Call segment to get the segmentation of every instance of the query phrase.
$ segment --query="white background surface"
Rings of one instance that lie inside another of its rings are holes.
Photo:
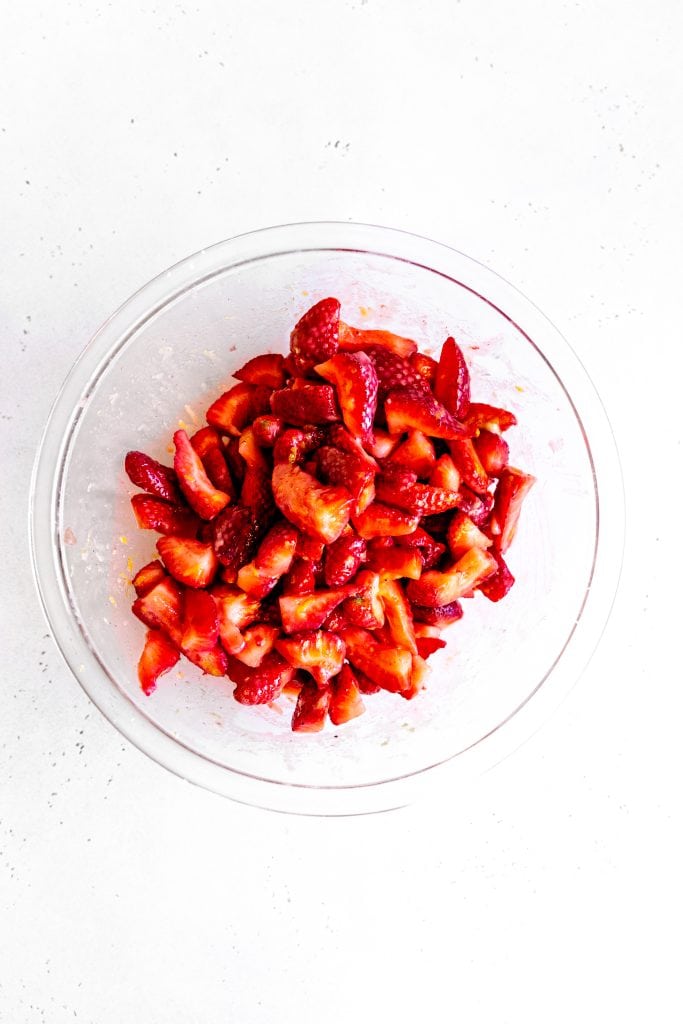
[[[682,258],[680,5],[676,3],[443,0],[424,4],[390,0],[126,3],[4,3],[0,41],[0,247],[3,669],[0,720],[0,1022],[280,1023],[358,1020],[504,1022],[680,1021],[681,808],[680,519],[680,281]],[[607,406],[621,449],[628,504],[627,556],[614,614],[591,666],[561,710],[525,747],[451,802],[362,819],[296,819],[243,808],[181,783],[125,743],[91,706],[59,658],[40,613],[29,571],[26,522],[29,473],[44,420],[69,365],[103,319],[136,288],[183,255],[242,230],[299,219],[348,219],[392,224],[440,239],[487,263],[527,293],[557,324],[583,359]]]

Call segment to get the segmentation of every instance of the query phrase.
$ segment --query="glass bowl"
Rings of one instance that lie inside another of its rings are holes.
[[[608,420],[589,378],[566,342],[534,305],[492,271],[457,251],[420,237],[386,228],[342,223],[312,223],[271,228],[236,237],[191,256],[145,285],[105,323],[76,362],[53,407],[36,461],[31,492],[31,535],[34,572],[44,609],[60,649],[82,687],[109,721],[140,749],[183,778],[236,800],[282,811],[321,814],[350,814],[389,809],[411,802],[424,786],[461,789],[469,776],[495,764],[533,732],[562,699],[587,663],[609,614],[620,572],[623,537],[623,496],[619,463]],[[233,701],[231,682],[203,675],[183,659],[149,699],[140,692],[135,671],[145,629],[131,614],[133,570],[154,555],[157,534],[137,530],[128,500],[133,491],[121,468],[125,451],[139,448],[168,463],[167,444],[180,423],[193,427],[209,404],[231,383],[231,372],[260,351],[287,349],[289,331],[303,311],[326,294],[339,297],[346,322],[412,336],[422,350],[436,354],[448,333],[454,335],[471,361],[473,398],[513,409],[520,425],[508,433],[512,463],[537,476],[508,559],[518,582],[504,601],[494,605],[480,595],[467,602],[464,619],[446,629],[447,648],[431,656],[428,689],[410,703],[383,692],[366,700],[366,714],[344,726],[308,736],[290,732],[291,707],[247,709]]]

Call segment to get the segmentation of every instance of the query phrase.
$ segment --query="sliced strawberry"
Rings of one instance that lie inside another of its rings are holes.
[[[219,433],[212,427],[205,427],[196,432],[190,439],[192,446],[199,456],[210,481],[217,489],[223,491],[233,500],[236,496],[235,488],[225,456],[225,450]]]
[[[142,597],[147,593],[159,582],[166,577],[166,572],[161,562],[155,559],[148,563],[139,570],[134,577],[132,582],[135,590],[138,597]]]
[[[455,559],[459,558],[469,549],[475,547],[486,550],[491,546],[492,542],[473,522],[464,512],[458,512],[452,519],[448,528],[447,539],[450,552]]]
[[[357,593],[357,587],[353,585],[347,585],[343,587],[323,591],[297,595],[293,594],[282,595],[279,599],[279,605],[284,633],[290,634],[306,630],[315,630],[321,627],[333,610],[345,600]]]
[[[251,383],[240,382],[221,395],[207,410],[206,417],[208,423],[222,432],[234,436],[238,436],[246,425],[256,417],[269,411],[268,404],[270,389],[258,387]]]
[[[433,486],[454,491],[458,491],[461,483],[461,477],[450,455],[444,454],[437,459],[429,479],[429,483]]]
[[[424,563],[419,549],[410,549],[394,546],[393,547],[369,548],[367,562],[367,567],[384,578],[391,579],[407,578],[412,579],[418,579],[422,572]]]
[[[272,485],[275,502],[285,517],[303,532],[329,544],[338,538],[348,522],[353,504],[352,496],[346,488],[324,485],[295,465],[275,465],[272,476]]]
[[[177,430],[173,437],[176,450],[174,460],[174,467],[182,490],[188,502],[202,519],[212,520],[230,501],[228,494],[215,488],[209,479],[200,458],[190,443],[187,433],[183,430]]]
[[[157,542],[157,549],[170,575],[179,582],[191,588],[202,588],[208,586],[213,580],[219,566],[212,544],[186,538],[165,536]]]
[[[276,389],[282,387],[285,381],[284,356],[278,353],[265,353],[256,356],[251,359],[242,367],[234,373],[234,377],[240,381]]]
[[[183,652],[190,661],[202,669],[203,673],[217,677],[225,676],[227,673],[228,661],[226,653],[218,643],[215,647],[208,651],[202,651],[196,652],[183,650]]]
[[[163,534],[187,537],[196,537],[201,521],[195,514],[185,506],[173,505],[161,499],[144,494],[136,494],[131,499],[131,503],[139,529],[150,529]]]
[[[258,623],[244,630],[242,637],[245,645],[234,653],[236,658],[247,666],[254,668],[259,667],[263,662],[265,658],[273,649],[280,632],[279,626],[265,623]]]
[[[135,615],[150,628],[160,629],[179,643],[181,638],[182,595],[177,583],[169,577],[165,577],[150,590],[142,596],[137,598],[132,605],[132,610]]]
[[[306,373],[317,364],[334,355],[338,349],[339,339],[339,325],[340,303],[336,298],[329,297],[320,301],[308,310],[300,319],[291,333],[290,344],[294,365],[298,373]]]
[[[430,436],[447,440],[457,439],[469,436],[469,431],[450,414],[445,408],[426,388],[402,387],[390,391],[385,399],[384,407],[389,431],[394,434],[401,433],[412,428],[417,429]]]
[[[378,330],[354,328],[340,321],[339,326],[339,348],[344,351],[351,351],[366,350],[370,348],[379,348],[395,354],[403,358],[407,358],[417,351],[417,346],[414,340],[397,335],[385,330]]]
[[[371,442],[373,437],[373,423],[377,406],[378,380],[374,364],[364,352],[347,353],[341,352],[315,367],[317,374],[335,385],[344,424],[353,436],[358,438],[364,443]]]
[[[458,419],[462,419],[468,412],[470,395],[470,377],[465,357],[453,338],[449,336],[443,344],[434,384],[434,394],[444,407]]]
[[[396,465],[414,472],[417,478],[429,478],[436,462],[436,456],[433,443],[420,431],[412,430],[405,441],[398,446],[389,456],[387,460],[387,465]]]
[[[494,505],[494,494],[488,493],[479,497],[466,486],[462,485],[459,492],[459,496],[458,509],[467,514],[472,521],[478,526],[481,527],[487,524]]]
[[[416,604],[411,601],[411,609],[415,623],[423,623],[440,627],[454,623],[463,617],[463,609],[461,603],[457,600],[446,605],[435,607],[429,607]]]
[[[327,444],[340,450],[356,456],[368,466],[371,470],[376,471],[378,467],[375,459],[365,449],[360,439],[354,436],[341,424],[332,424],[326,428],[327,432]],[[373,446],[369,445],[368,449]]]
[[[340,672],[345,654],[345,645],[335,634],[322,630],[300,632],[292,637],[281,638],[274,643],[277,650],[295,669],[301,669],[310,673],[318,686],[323,687],[327,685],[331,678]]]
[[[384,624],[385,618],[384,605],[380,596],[380,578],[378,574],[368,570],[364,570],[358,574],[355,581],[357,592],[344,602],[340,610],[346,622],[352,625],[374,630],[379,628]]]
[[[249,509],[253,517],[255,530],[260,533],[266,530],[275,517],[275,506],[271,483],[271,468],[269,459],[257,443],[252,427],[246,427],[239,439],[238,448],[246,466],[240,494],[240,504]]]
[[[240,488],[243,481],[246,468],[245,462],[239,452],[239,437],[230,437],[225,444],[225,454],[228,467],[235,484],[236,488]]]
[[[324,563],[324,575],[325,583],[330,587],[336,587],[348,583],[356,574],[366,555],[366,542],[355,533],[351,528],[347,527],[345,531],[339,538],[326,548]]]
[[[284,422],[281,417],[270,414],[266,414],[255,418],[252,424],[254,437],[258,445],[262,447],[273,448],[278,438],[284,429]]]
[[[126,454],[124,465],[126,473],[133,484],[148,493],[157,497],[173,503],[182,502],[182,496],[179,489],[176,474],[172,469],[163,465],[143,452],[137,451],[131,451]]]
[[[237,702],[247,705],[267,704],[276,699],[280,694],[285,684],[291,680],[294,674],[294,669],[274,650],[265,656],[260,666],[248,670],[242,679],[237,683],[233,696]]]
[[[485,472],[491,477],[499,477],[503,469],[508,465],[509,457],[509,446],[503,437],[495,433],[482,429],[473,440],[475,450]]]
[[[415,637],[412,615],[409,604],[402,588],[396,581],[384,577],[380,579],[379,592],[384,609],[386,620],[393,642],[397,646],[406,648],[414,654],[418,653]]]
[[[355,501],[354,514],[364,511],[374,499],[375,495],[374,479],[375,475],[374,469],[355,454],[328,446],[323,446],[317,451],[316,461],[319,474],[324,482],[343,487],[349,492]]]
[[[427,531],[419,527],[412,532],[404,536],[399,537],[396,542],[400,547],[416,548],[419,550],[423,560],[424,568],[428,569],[432,567],[439,561],[446,550],[445,546],[433,538]]]
[[[395,537],[413,533],[419,522],[419,517],[375,501],[361,513],[353,517],[353,525],[360,536],[367,540],[379,536],[386,536]]]
[[[383,399],[389,392],[397,388],[413,387],[422,392],[429,392],[429,387],[420,373],[412,367],[408,360],[384,348],[376,347],[367,349],[367,355],[373,362],[378,382],[378,390],[379,398]]]
[[[275,465],[282,464],[300,464],[313,452],[320,447],[325,438],[325,432],[320,428],[314,426],[304,430],[290,428],[283,431],[277,439],[273,451],[273,460]]]
[[[389,457],[394,450],[400,445],[401,441],[400,435],[392,435],[378,427],[374,427],[374,441],[367,446],[368,453],[375,459],[382,460]]]
[[[376,683],[372,681],[369,677],[359,670],[357,666],[353,666],[353,671],[360,693],[367,695],[372,695],[380,692],[382,688]]]
[[[302,558],[296,558],[289,572],[285,577],[283,583],[283,595],[295,595],[310,594],[315,590],[316,582],[316,574],[315,569],[311,560]]]
[[[500,552],[494,552],[493,555],[497,564],[497,568],[496,572],[483,582],[478,588],[491,602],[498,602],[507,594],[515,582],[515,578],[511,572]]]
[[[452,459],[461,477],[461,481],[476,493],[482,495],[486,493],[491,482],[480,460],[475,447],[471,439],[467,439],[452,441],[449,446]]]
[[[241,589],[255,597],[262,598],[274,588],[280,577],[288,571],[295,555],[299,533],[295,528],[287,523],[279,523],[270,530],[262,542],[252,562],[246,564],[238,572],[237,583]]]
[[[318,539],[299,533],[297,541],[296,556],[300,558],[315,562],[319,562],[323,557],[325,546],[324,542]]]
[[[407,649],[386,646],[377,642],[369,631],[361,628],[351,627],[341,631],[340,636],[346,645],[347,656],[352,665],[357,668],[383,689],[393,692],[399,692],[410,689],[412,666],[412,656]]]
[[[497,570],[496,561],[491,555],[479,548],[471,548],[449,569],[442,572],[431,570],[424,572],[419,580],[408,583],[406,592],[411,601],[416,604],[429,607],[438,607],[449,604],[461,597],[469,595],[480,583]]]
[[[215,600],[207,590],[189,590],[184,594],[182,629],[182,647],[184,654],[188,651],[196,652],[209,651],[216,646],[219,636],[218,609]]]
[[[331,693],[329,688],[321,689],[313,685],[305,685],[300,689],[292,719],[292,732],[316,733],[321,731],[324,727],[331,699]]]
[[[235,655],[246,645],[241,630],[255,620],[261,610],[260,602],[234,587],[222,585],[213,589],[212,593],[218,609],[218,623],[220,639],[223,646],[228,653]]]
[[[425,682],[429,672],[425,659],[418,654],[413,654],[410,678],[410,684],[408,688],[399,693],[403,698],[408,700],[412,699],[420,693],[425,687]]]
[[[430,655],[441,649],[445,648],[447,642],[438,637],[432,636],[421,636],[416,638],[418,653],[423,659],[428,659]]]
[[[361,697],[357,678],[350,665],[346,662],[342,667],[340,673],[334,680],[332,684],[329,708],[329,717],[334,725],[342,725],[364,713],[365,707]]]
[[[436,377],[438,366],[437,361],[425,354],[418,352],[414,352],[409,359],[410,364],[415,371],[419,374],[430,387],[433,387],[433,383]]]
[[[495,495],[495,501],[489,524],[488,531],[493,539],[494,548],[503,554],[507,551],[515,536],[522,504],[526,496],[535,482],[535,477],[509,466],[501,473]]]
[[[281,418],[285,423],[296,426],[321,425],[339,421],[340,417],[334,389],[330,384],[315,384],[309,381],[295,380],[291,385],[274,392],[271,397],[271,407],[273,414]]]
[[[464,422],[473,434],[483,429],[498,434],[517,424],[517,420],[514,414],[507,410],[484,403],[470,403]]]
[[[236,578],[237,571],[254,555],[258,541],[258,532],[250,510],[240,505],[227,507],[212,523],[214,551],[219,561],[225,568],[228,574]]]
[[[376,494],[379,501],[418,516],[429,516],[457,507],[459,499],[458,492],[447,490],[416,482],[414,474],[397,467],[395,471],[379,474],[376,481]]]
[[[177,664],[180,654],[176,646],[158,629],[149,629],[146,634],[144,647],[138,663],[138,677],[142,690],[148,696],[155,690],[158,678],[163,674],[169,671]]]

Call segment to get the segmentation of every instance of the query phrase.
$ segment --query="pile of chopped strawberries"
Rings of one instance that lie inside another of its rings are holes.
[[[143,491],[130,499],[139,527],[163,534],[157,544],[159,557],[136,572],[133,612],[149,628],[137,673],[144,693],[151,694],[160,676],[176,664],[181,654],[212,676],[228,676],[235,684],[234,699],[245,705],[269,704],[284,692],[297,697],[291,729],[304,732],[321,731],[328,716],[338,726],[364,712],[363,697],[383,689],[410,700],[424,687],[427,657],[446,645],[440,631],[463,616],[461,600],[479,592],[498,602],[515,582],[503,558],[514,536],[522,502],[535,478],[509,465],[504,432],[517,422],[512,412],[470,400],[469,371],[455,339],[446,339],[438,361],[418,352],[414,341],[385,331],[353,328],[340,320],[340,302],[327,297],[309,309],[292,331],[289,355],[265,354],[254,357],[235,374],[238,381],[206,410],[207,425],[190,437],[183,429],[174,434],[175,457],[172,470],[140,452],[128,452],[124,465],[131,482]]]

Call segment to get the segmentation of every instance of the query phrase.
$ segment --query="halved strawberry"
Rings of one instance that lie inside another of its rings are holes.
[[[208,423],[222,432],[234,436],[238,436],[246,425],[256,417],[269,411],[268,403],[271,389],[259,387],[251,383],[240,382],[221,395],[207,410],[206,417]]]
[[[273,414],[280,417],[285,423],[296,426],[321,425],[339,421],[340,417],[334,389],[330,384],[317,384],[307,381],[296,379],[289,386],[274,392],[271,397],[271,407]]]
[[[132,606],[133,613],[150,628],[160,629],[179,643],[181,639],[182,593],[176,582],[168,577],[165,577],[146,593],[135,600]]]
[[[166,572],[160,561],[154,559],[138,570],[132,581],[135,590],[138,597],[144,596],[147,593],[159,582],[166,577]]]
[[[470,403],[465,419],[465,424],[473,434],[483,429],[498,434],[517,424],[517,420],[514,414],[507,410],[484,403]]]
[[[300,319],[291,333],[290,344],[294,365],[299,373],[306,373],[318,363],[334,355],[337,350],[339,342],[339,326],[340,304],[336,298],[329,297],[320,301],[308,310]]]
[[[481,527],[487,524],[494,505],[494,496],[491,492],[481,496],[477,495],[464,484],[460,487],[459,496],[458,509],[467,514],[472,521],[478,526]]]
[[[279,626],[265,623],[258,623],[246,629],[242,634],[244,645],[234,655],[239,661],[252,668],[259,667],[263,662],[265,658],[273,649],[280,632]]]
[[[433,486],[455,491],[459,490],[461,482],[460,474],[455,465],[451,456],[447,454],[443,454],[437,459],[429,479],[429,483]]]
[[[412,387],[425,392],[429,391],[429,387],[422,376],[410,363],[407,359],[387,349],[379,347],[367,348],[367,355],[374,365],[378,383],[378,390],[379,398],[383,399],[390,391],[397,388]]]
[[[219,433],[212,427],[205,427],[196,432],[190,439],[192,446],[199,456],[210,481],[216,488],[224,492],[233,500],[236,495],[235,487],[226,460],[224,447]]]
[[[434,393],[436,397],[457,419],[461,419],[467,414],[470,396],[470,377],[465,357],[453,338],[449,336],[444,343],[440,356],[434,384]]]
[[[492,542],[472,521],[464,512],[458,512],[452,519],[448,527],[447,538],[449,549],[454,558],[459,558],[469,549],[475,547],[486,550],[491,546]]]
[[[275,646],[278,652],[296,669],[302,669],[310,673],[318,686],[323,687],[341,670],[345,654],[345,645],[336,634],[323,630],[301,632],[292,637],[281,638],[276,641]]]
[[[177,430],[173,436],[175,447],[174,467],[181,488],[189,504],[203,519],[212,520],[230,501],[229,495],[215,488],[209,479],[200,458],[192,446],[185,430]]]
[[[429,570],[423,573],[419,580],[409,582],[406,591],[412,603],[429,607],[437,607],[449,604],[461,597],[469,595],[480,583],[497,570],[496,561],[491,555],[479,548],[471,548],[462,555],[455,564],[445,571]]]
[[[298,531],[288,523],[279,523],[271,529],[262,542],[252,562],[246,564],[238,571],[237,584],[241,589],[255,597],[262,598],[274,588],[280,577],[289,570],[297,548]]]
[[[379,501],[421,517],[440,513],[458,506],[459,497],[458,492],[449,491],[426,484],[416,482],[414,474],[397,467],[395,470],[382,472],[376,479],[376,494]]]
[[[346,662],[342,667],[338,676],[332,681],[331,696],[329,707],[329,717],[334,725],[341,725],[364,713],[365,706],[361,697],[357,678],[350,665]]]
[[[240,505],[227,507],[212,523],[213,543],[214,551],[221,565],[225,567],[224,578],[232,576],[233,582],[240,567],[250,560],[256,549],[259,535],[251,510]]]
[[[129,478],[134,485],[141,488],[146,492],[164,500],[174,503],[180,502],[182,498],[178,485],[176,474],[171,468],[163,465],[143,452],[137,451],[129,451],[125,457],[124,468]]]
[[[245,641],[241,631],[258,617],[261,607],[259,600],[248,595],[234,587],[226,585],[220,585],[211,590],[218,609],[218,621],[219,633],[222,645],[229,654],[237,654],[245,645]]]
[[[325,362],[317,365],[315,369],[318,374],[335,385],[344,424],[353,436],[358,437],[364,443],[371,442],[373,435],[373,422],[377,406],[378,380],[373,361],[363,352],[346,353],[340,352]]]
[[[285,633],[290,634],[306,630],[315,630],[321,627],[333,610],[345,600],[357,593],[358,588],[354,585],[348,585],[338,588],[305,594],[289,594],[279,597],[279,605],[282,621],[282,626]]]
[[[274,650],[265,656],[260,666],[248,670],[237,684],[233,695],[235,700],[246,705],[253,705],[270,703],[280,695],[285,684],[291,680],[294,674],[294,669]]]
[[[131,503],[135,516],[137,524],[140,529],[150,529],[163,534],[187,537],[196,537],[201,521],[192,511],[185,506],[171,504],[164,500],[145,494],[136,494],[131,499]]]
[[[292,731],[310,733],[320,732],[324,727],[331,699],[331,693],[329,688],[321,689],[316,686],[304,684],[300,690],[292,719]]]
[[[415,473],[417,478],[429,478],[436,462],[436,456],[434,446],[430,439],[419,430],[410,430],[407,439],[396,448],[387,458],[387,464],[400,466]]]
[[[284,429],[284,422],[282,418],[271,414],[265,414],[254,419],[252,426],[254,437],[259,446],[264,447],[273,448],[278,438]]]
[[[488,530],[493,540],[494,548],[504,554],[508,549],[515,535],[522,504],[524,499],[535,482],[535,478],[531,475],[513,467],[508,466],[502,472],[496,489],[494,506],[490,518]]]
[[[460,601],[456,600],[448,604],[437,607],[429,607],[410,602],[414,621],[416,623],[422,623],[440,627],[454,623],[463,617],[463,609]]]
[[[282,464],[300,464],[313,452],[320,447],[325,438],[325,433],[321,428],[311,427],[305,430],[290,428],[283,431],[276,440],[273,451],[273,460],[275,465]]]
[[[398,579],[403,578],[418,579],[422,572],[424,564],[422,556],[419,549],[409,549],[397,546],[368,548],[367,568],[387,579]]]
[[[275,502],[285,517],[303,532],[328,543],[337,539],[348,522],[353,504],[353,499],[347,488],[324,485],[295,465],[281,464],[275,465],[272,476],[272,485]]]
[[[346,645],[348,660],[371,680],[382,688],[392,692],[400,692],[411,688],[412,656],[408,650],[384,645],[377,642],[370,632],[362,628],[351,627],[341,630],[339,635]]]
[[[417,429],[430,436],[447,440],[469,437],[470,431],[455,419],[427,388],[401,387],[389,391],[384,403],[384,409],[390,433],[399,434],[412,428]]]
[[[316,582],[316,574],[314,566],[311,560],[302,558],[296,558],[290,570],[286,575],[283,582],[283,595],[293,595],[310,594],[315,590]]]
[[[366,540],[380,536],[396,537],[413,533],[419,522],[419,517],[375,501],[361,513],[353,517],[352,522],[359,535]]]
[[[410,364],[429,386],[433,388],[433,383],[435,379],[438,367],[437,361],[425,354],[418,352],[414,352],[409,359]]]
[[[347,527],[340,537],[326,548],[324,562],[324,578],[327,586],[334,587],[346,584],[355,576],[366,555],[366,542],[355,533],[351,528]]]
[[[255,356],[251,359],[232,375],[238,380],[255,385],[260,385],[274,389],[282,387],[285,381],[284,356],[278,353],[266,353]]]
[[[480,460],[472,440],[467,439],[452,441],[449,446],[452,459],[460,475],[462,482],[475,492],[482,495],[486,493],[491,482]]]
[[[508,464],[509,458],[509,446],[503,437],[495,433],[482,429],[473,440],[474,447],[485,472],[492,477],[498,477]]]
[[[372,630],[380,628],[384,624],[385,618],[384,605],[380,596],[380,578],[378,574],[368,570],[362,570],[355,579],[356,593],[345,601],[340,610],[344,617],[346,623]]]
[[[339,326],[339,348],[344,351],[351,351],[366,350],[371,347],[379,347],[404,358],[411,356],[417,349],[416,343],[411,339],[397,335],[385,330],[363,329],[352,327],[340,321]]]
[[[179,582],[191,588],[202,588],[208,586],[213,580],[219,566],[212,544],[186,538],[166,536],[157,541],[157,549],[170,575]]]
[[[184,654],[188,651],[197,652],[214,649],[219,637],[218,610],[215,600],[207,590],[189,590],[184,594],[182,628],[182,647]]]
[[[446,550],[445,545],[434,539],[427,531],[419,527],[412,532],[404,536],[398,537],[396,542],[400,547],[416,548],[419,550],[422,557],[424,568],[428,569],[432,567],[439,561]]]
[[[146,634],[144,647],[138,663],[138,678],[143,692],[149,696],[155,689],[158,678],[176,665],[181,655],[176,646],[158,629],[149,629]]]
[[[384,609],[387,624],[393,641],[397,646],[406,648],[414,654],[418,653],[415,637],[412,614],[409,605],[402,588],[396,581],[382,576],[379,585],[379,593]]]
[[[389,434],[387,431],[375,426],[374,431],[374,441],[367,446],[368,453],[376,460],[382,460],[389,457],[394,450],[401,444],[401,436]]]
[[[479,588],[484,595],[492,602],[498,602],[507,594],[515,582],[515,578],[511,572],[500,552],[494,552],[493,555],[497,564],[497,571],[481,584]]]
[[[354,514],[364,511],[374,499],[375,495],[374,479],[376,471],[355,454],[325,445],[319,449],[316,456],[318,471],[324,482],[346,488],[355,501]]]

